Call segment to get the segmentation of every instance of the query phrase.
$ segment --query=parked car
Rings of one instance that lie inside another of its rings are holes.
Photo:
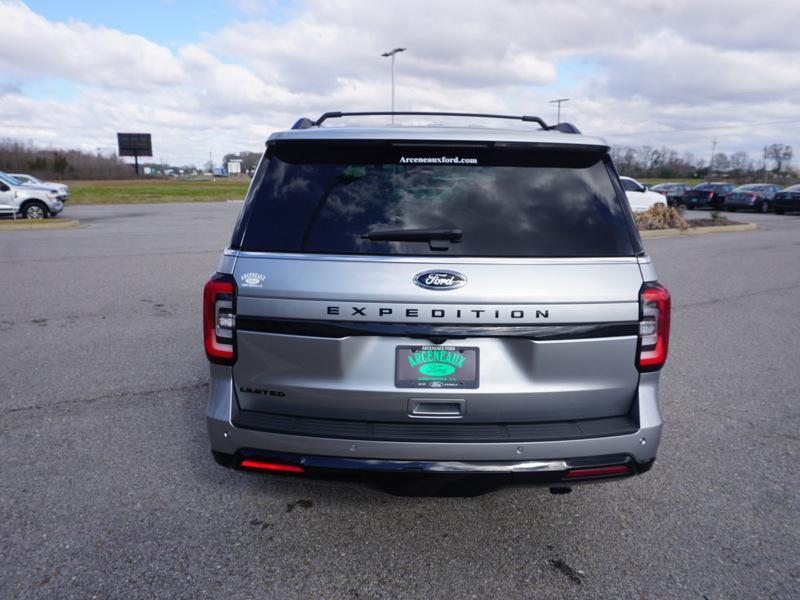
[[[16,213],[30,219],[41,219],[56,215],[63,210],[63,200],[65,196],[59,190],[45,186],[26,185],[5,173],[0,172],[0,205],[12,208]]]
[[[675,207],[679,205],[683,197],[683,194],[691,188],[689,185],[681,183],[675,183],[670,182],[666,183],[661,183],[648,188],[653,191],[661,194],[666,197],[668,206]]]
[[[49,187],[60,191],[67,196],[65,200],[69,198],[69,189],[68,185],[54,182],[45,182],[34,176],[27,174],[8,173],[10,176],[27,185],[36,185]]]
[[[5,193],[3,189],[5,185],[1,180],[0,182],[0,216],[4,215],[16,218],[19,212],[18,207],[11,202],[11,196]]]
[[[775,194],[773,201],[773,207],[777,215],[787,212],[800,211],[800,184],[796,184],[788,187]]]
[[[619,178],[633,212],[639,212],[647,210],[657,204],[668,205],[665,197],[661,194],[650,190],[645,186],[634,179],[626,176],[622,176]]]
[[[709,207],[718,210],[722,209],[724,205],[726,196],[734,189],[734,185],[727,183],[718,183],[713,182],[700,184],[685,192],[682,201],[690,211],[696,208]]]
[[[559,123],[553,131],[538,117],[505,117],[539,122],[543,130],[441,126],[321,127],[325,120],[351,117],[352,113],[328,113],[315,121],[300,119],[291,130],[271,134],[231,240],[203,293],[204,345],[211,366],[207,423],[214,460],[230,468],[301,477],[374,475],[408,485],[408,477],[472,477],[545,485],[559,493],[576,481],[594,482],[647,472],[655,459],[662,426],[658,403],[658,376],[667,356],[671,299],[646,255],[628,203],[614,175],[607,143]]]
[[[754,210],[765,213],[770,211],[775,194],[781,189],[779,185],[763,184],[748,184],[737,187],[726,197],[724,205],[727,211],[734,212],[739,209]]]

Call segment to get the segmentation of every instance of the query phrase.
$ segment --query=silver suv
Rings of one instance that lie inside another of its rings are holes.
[[[667,357],[671,299],[646,255],[605,141],[580,135],[569,123],[548,127],[540,118],[454,113],[412,113],[417,120],[435,115],[515,119],[539,125],[505,129],[437,126],[324,127],[327,120],[388,113],[327,113],[315,121],[301,119],[293,128],[270,136],[229,246],[204,290],[204,334],[211,375],[207,422],[214,458],[224,466],[305,477],[373,474],[389,480],[420,475],[546,485],[553,491],[567,491],[573,483],[623,478],[647,471],[655,460],[662,424],[657,401],[659,373]]]

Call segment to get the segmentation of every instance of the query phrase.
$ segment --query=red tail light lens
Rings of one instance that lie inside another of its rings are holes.
[[[629,467],[625,465],[616,465],[612,466],[608,466],[588,468],[583,468],[573,469],[567,472],[564,478],[568,479],[593,478],[598,477],[609,477],[614,476],[627,475],[631,472]]]
[[[637,357],[637,366],[640,372],[646,372],[658,370],[663,366],[667,358],[670,326],[671,298],[667,289],[658,283],[645,283],[642,287],[640,293],[640,328]]]
[[[235,281],[231,275],[216,273],[206,284],[204,290],[203,308],[204,342],[207,357],[212,363],[229,365],[233,364],[235,345]]]
[[[298,473],[304,473],[304,469],[300,466],[281,463],[276,463],[245,459],[240,463],[240,467],[245,468],[277,472]]]

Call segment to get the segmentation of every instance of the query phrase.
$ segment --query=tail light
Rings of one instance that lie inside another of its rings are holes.
[[[658,283],[644,283],[640,291],[640,328],[637,355],[637,367],[640,372],[646,372],[658,370],[663,366],[667,358],[669,338],[671,305],[671,298],[667,289]]]
[[[234,361],[235,339],[235,295],[236,287],[234,278],[230,275],[216,273],[206,284],[204,290],[203,308],[204,340],[205,350],[209,361],[216,364],[232,365]]]
[[[245,459],[239,464],[240,468],[289,473],[304,473],[305,471],[301,466],[283,463],[271,462],[257,460]]]
[[[631,474],[631,469],[626,465],[614,465],[612,466],[606,466],[587,468],[578,468],[569,470],[564,477],[566,479],[583,479],[588,478],[611,477]]]

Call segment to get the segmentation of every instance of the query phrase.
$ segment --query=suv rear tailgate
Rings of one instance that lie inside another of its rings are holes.
[[[448,258],[445,262],[426,257],[336,257],[241,252],[233,271],[237,282],[237,359],[233,371],[239,406],[242,410],[333,419],[394,422],[421,418],[410,413],[413,400],[449,400],[462,407],[459,415],[448,415],[470,423],[534,422],[602,418],[627,414],[635,396],[639,377],[635,364],[641,274],[635,257],[580,259],[518,259]],[[397,346],[429,346],[435,344],[479,349],[479,385],[474,389],[398,388],[395,384]],[[466,284],[456,290],[427,290],[412,283],[416,274],[439,268],[456,271],[466,277]]]

